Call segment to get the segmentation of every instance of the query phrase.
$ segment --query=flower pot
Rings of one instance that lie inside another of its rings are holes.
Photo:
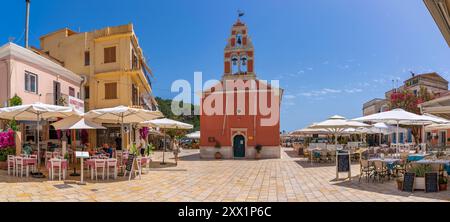
[[[447,184],[439,184],[439,191],[446,191],[447,189]]]
[[[261,157],[261,153],[260,152],[256,152],[255,157],[255,159],[259,160]]]
[[[417,177],[415,178],[414,189],[422,190],[425,190],[425,178],[423,177]]]
[[[220,152],[216,152],[215,155],[215,159],[221,159],[222,158],[222,154]]]
[[[0,161],[0,170],[7,170],[7,161]]]

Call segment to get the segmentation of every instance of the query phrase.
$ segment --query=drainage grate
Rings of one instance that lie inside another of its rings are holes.
[[[67,184],[58,184],[60,185],[55,185],[53,186],[59,189],[66,189],[71,188],[73,187]]]

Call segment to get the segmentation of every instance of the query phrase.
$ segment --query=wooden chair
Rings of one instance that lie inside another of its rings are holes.
[[[108,159],[106,162],[107,175],[107,179],[109,180],[110,174],[110,170],[112,167],[113,171],[113,178],[116,179],[117,179],[117,159]]]
[[[360,159],[360,170],[359,183],[364,175],[367,179],[367,181],[368,183],[370,178],[373,174],[374,168],[370,162],[368,160]]]
[[[15,157],[15,162],[16,176],[18,176],[23,177],[24,165],[24,161],[23,157],[17,156],[19,157]]]
[[[374,182],[377,177],[379,182],[380,181],[383,182],[385,177],[387,176],[388,170],[384,163],[385,162],[379,161],[374,161]]]
[[[8,155],[7,158],[7,165],[8,175],[11,175],[11,172],[14,176],[16,172],[15,169],[16,169],[15,166],[15,156],[13,155]],[[11,171],[12,169],[12,173]]]
[[[96,180],[98,180],[98,170],[99,168],[102,169],[102,178],[104,181],[105,177],[106,164],[106,160],[102,159],[95,159],[94,163],[95,179]]]
[[[50,159],[50,170],[49,172],[51,180],[53,180],[55,175],[55,169],[57,169],[58,175],[58,179],[61,180],[61,175],[64,181],[65,177],[65,169],[64,171],[62,161],[61,159],[53,158],[54,159]]]

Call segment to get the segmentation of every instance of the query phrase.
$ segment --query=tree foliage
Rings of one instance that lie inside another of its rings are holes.
[[[156,96],[156,100],[159,106],[160,111],[162,112],[165,117],[171,119],[183,122],[190,124],[192,124],[194,127],[192,131],[196,131],[199,130],[200,126],[200,120],[199,115],[194,115],[194,109],[196,106],[192,104],[185,104],[183,105],[191,106],[191,115],[176,115],[172,112],[171,108],[172,100],[170,99],[164,99]],[[180,134],[174,130],[168,130],[167,134],[171,134],[171,138],[173,136],[175,136]]]
[[[9,102],[9,106],[15,106],[22,105],[22,101],[21,97],[20,97],[16,94],[11,98],[10,98],[8,102]],[[13,119],[8,122],[8,127],[14,131],[18,131],[18,128],[16,120]]]
[[[433,99],[434,95],[428,91],[425,87],[420,87],[420,88],[416,95],[412,92],[407,90],[392,93],[389,99],[389,105],[390,109],[394,109],[399,108],[403,109],[406,111],[418,114],[421,114],[418,105],[422,103]],[[416,144],[419,144],[420,126],[410,125],[412,126],[407,126],[412,129],[411,132],[414,137]]]

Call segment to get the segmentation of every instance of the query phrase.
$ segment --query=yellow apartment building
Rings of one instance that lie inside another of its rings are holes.
[[[41,53],[59,61],[66,68],[79,75],[85,80],[81,90],[81,98],[84,98],[86,111],[94,109],[118,106],[119,105],[140,107],[145,109],[154,110],[157,108],[157,103],[152,94],[151,79],[152,72],[147,63],[140,46],[132,24],[111,27],[107,27],[102,29],[89,32],[76,32],[67,28],[58,30],[40,37],[40,51]],[[99,145],[105,142],[114,144],[110,137],[121,135],[118,126],[110,125],[107,130],[99,130],[89,133],[89,139],[90,143]]]

